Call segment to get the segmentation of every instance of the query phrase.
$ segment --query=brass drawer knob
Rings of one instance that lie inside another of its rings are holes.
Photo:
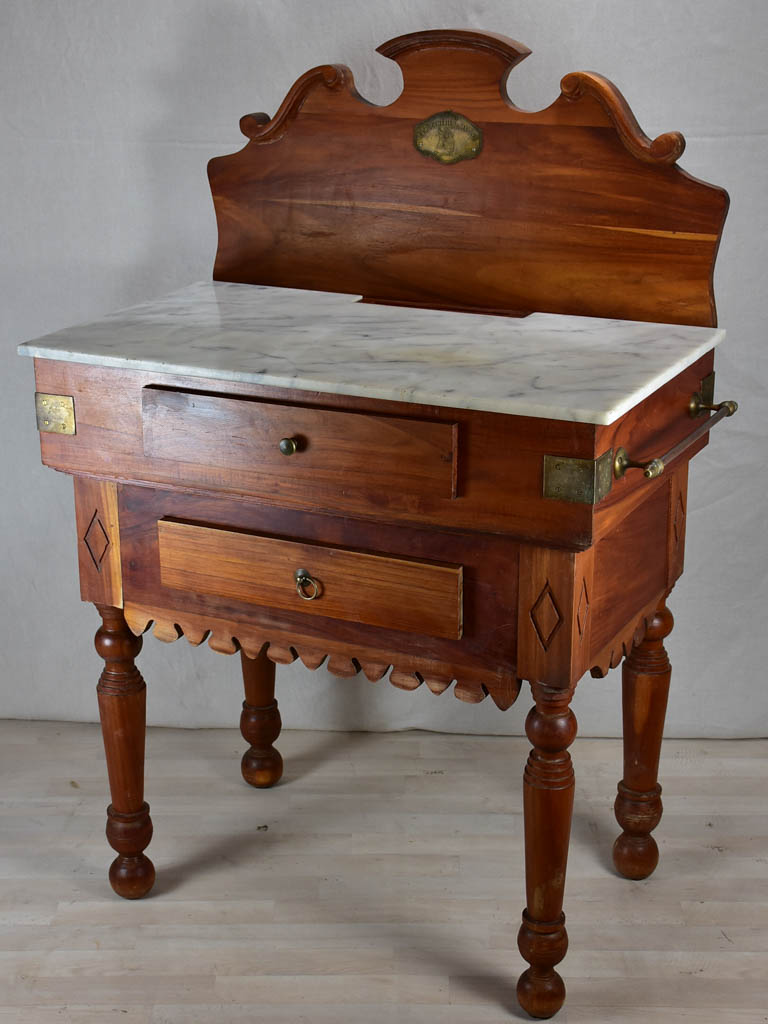
[[[295,438],[289,437],[285,438],[282,438],[279,443],[279,450],[283,455],[288,456],[295,454],[298,449],[298,444]]]
[[[306,569],[297,569],[294,574],[297,592],[301,598],[308,601],[314,600],[320,596],[321,592],[321,588],[319,582],[311,576]]]

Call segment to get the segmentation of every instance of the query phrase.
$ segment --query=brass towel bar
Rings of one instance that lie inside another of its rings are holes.
[[[726,417],[732,416],[739,408],[735,401],[724,401],[715,406],[706,406],[701,403],[698,395],[694,395],[691,400],[690,411],[693,416],[697,415],[702,409],[713,408],[717,411],[698,426],[694,431],[663,455],[646,462],[633,460],[622,446],[617,449],[614,458],[614,476],[618,479],[623,477],[627,469],[635,468],[642,469],[645,477],[651,479],[660,476],[664,471],[665,467],[712,428],[717,423]]]

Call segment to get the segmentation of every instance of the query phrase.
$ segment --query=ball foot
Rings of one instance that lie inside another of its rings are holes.
[[[255,788],[268,788],[273,786],[281,779],[283,772],[283,761],[279,752],[273,748],[267,751],[257,751],[252,748],[243,755],[241,762],[241,770],[244,781]]]
[[[138,899],[147,895],[154,885],[155,879],[155,867],[145,854],[134,856],[119,855],[112,863],[109,870],[109,881],[116,894],[126,899]]]
[[[565,1000],[566,992],[563,980],[556,971],[551,970],[540,973],[529,967],[520,977],[517,984],[517,996],[520,1006],[532,1017],[539,1019],[548,1019],[558,1012]]]
[[[651,835],[639,836],[633,836],[623,832],[616,840],[613,847],[613,861],[617,871],[624,877],[633,880],[641,880],[651,875],[657,866],[659,858],[659,851],[655,840]]]

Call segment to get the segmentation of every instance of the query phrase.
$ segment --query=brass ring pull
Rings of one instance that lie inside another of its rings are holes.
[[[299,596],[304,600],[309,601],[317,599],[321,593],[321,587],[318,581],[311,576],[307,570],[303,569],[297,569],[294,574],[294,578],[296,583],[296,589]]]
[[[622,446],[617,449],[614,458],[614,476],[618,479],[623,477],[627,469],[635,468],[642,469],[645,477],[651,479],[658,477],[663,473],[667,464],[671,462],[705,434],[717,423],[724,418],[732,416],[738,409],[737,403],[733,401],[724,401],[715,406],[698,405],[704,411],[709,408],[714,410],[714,414],[701,423],[695,430],[661,457],[654,458],[646,462],[633,460]],[[698,396],[693,396],[691,403],[692,409],[695,400]]]

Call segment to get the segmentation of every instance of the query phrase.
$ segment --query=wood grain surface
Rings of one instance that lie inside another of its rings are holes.
[[[654,872],[659,859],[659,850],[651,832],[658,826],[662,816],[661,787],[658,780],[660,756],[671,675],[671,667],[664,643],[674,625],[672,615],[662,602],[650,620],[642,641],[634,647],[622,664],[622,687],[624,767],[614,807],[617,820],[623,829],[613,846],[613,859],[616,869],[625,877],[636,880],[644,879]]]
[[[157,524],[160,577],[163,586],[284,610],[289,609],[301,615],[337,619],[432,636],[459,639],[462,634],[462,568],[335,547],[298,542],[162,518]],[[310,582],[303,586],[304,597],[298,591],[295,571],[304,569]]]
[[[256,788],[268,788],[279,782],[283,772],[283,762],[280,753],[273,745],[280,735],[282,723],[277,701],[275,697],[275,663],[268,659],[265,646],[254,658],[250,658],[244,651],[240,651],[245,698],[242,707],[240,721],[241,736],[250,744],[241,760],[241,773],[245,781]]]
[[[674,536],[680,529],[675,496],[680,494],[679,472],[649,482],[644,498],[584,553],[521,543],[502,535],[456,533],[312,514],[158,488],[119,487],[126,613],[129,624],[139,634],[154,620],[156,636],[173,642],[183,633],[193,644],[208,640],[215,649],[235,653],[238,643],[254,658],[266,642],[269,659],[290,664],[298,657],[313,669],[330,656],[329,669],[343,675],[365,674],[378,680],[394,665],[391,682],[411,690],[425,682],[438,694],[455,679],[464,681],[456,696],[479,701],[489,692],[503,708],[515,697],[519,677],[568,689],[590,668],[600,676],[616,665],[643,633],[647,620],[668,588],[671,554],[680,559]],[[307,603],[296,596],[293,571],[303,567],[325,584],[347,559],[332,606],[323,604],[327,596]],[[370,574],[390,561],[398,568],[396,588],[388,595],[386,583],[378,596],[370,587]],[[457,630],[457,566],[461,566],[461,629]],[[316,568],[328,557],[327,570]]]
[[[122,608],[123,602],[117,486],[111,481],[74,477],[74,488],[81,600]]]
[[[529,52],[521,43],[475,32],[431,31],[401,37],[378,48],[403,71],[403,93],[383,108],[360,99],[350,69],[339,64],[316,67],[296,82],[273,119],[262,114],[243,117],[242,127],[249,140],[243,151],[211,160],[209,174],[219,229],[215,279],[349,292],[382,301],[512,312],[542,311],[704,325],[716,323],[711,274],[729,201],[726,191],[693,179],[676,164],[685,142],[679,132],[667,132],[652,141],[643,133],[618,88],[598,74],[574,71],[563,78],[559,98],[543,111],[521,111],[504,93],[515,88],[508,71]],[[483,134],[482,150],[477,157],[446,165],[421,153],[414,145],[414,128],[430,116],[448,110],[469,118]]]
[[[613,528],[659,484],[632,470],[615,483],[610,494],[597,506],[543,498],[542,489],[543,458],[545,454],[592,459],[621,444],[635,457],[659,455],[687,436],[696,425],[687,414],[689,398],[713,366],[711,351],[613,424],[606,426],[398,403],[248,385],[42,359],[35,359],[37,390],[74,395],[78,419],[78,433],[70,437],[48,433],[40,434],[43,463],[66,472],[129,482],[161,483],[181,489],[210,491],[240,498],[246,494],[272,506],[346,514],[379,522],[399,522],[461,530],[503,533],[534,542],[582,550]],[[414,436],[431,439],[413,444],[429,466],[444,441],[432,442],[456,427],[457,476],[455,498],[432,493],[404,472],[404,486],[392,459],[382,459],[391,472],[378,475],[371,466],[368,487],[361,471],[356,486],[339,486],[332,470],[321,463],[309,486],[304,473],[288,469],[294,457],[271,455],[286,465],[280,481],[269,458],[265,474],[243,460],[248,441],[235,445],[235,456],[229,458],[230,435],[220,441],[221,459],[211,458],[213,436],[196,433],[184,451],[184,432],[168,443],[173,458],[145,454],[141,396],[159,385],[189,392],[215,392],[225,400],[255,399],[257,405],[295,406],[299,416],[326,411],[370,415],[369,437],[382,416],[395,422],[414,420]],[[677,461],[682,465],[708,442],[706,435]],[[198,440],[209,455],[196,462]]]
[[[266,643],[269,660],[288,664],[299,658],[310,668],[326,661],[331,672],[352,677],[362,670],[373,681],[391,672],[392,684],[411,690],[423,684],[441,694],[456,680],[455,696],[476,703],[490,694],[501,707],[509,707],[520,688],[514,671],[519,544],[504,535],[456,533],[308,513],[211,495],[200,496],[164,488],[120,486],[126,616],[132,629],[140,634],[151,621],[159,638],[173,642],[182,634],[195,644],[207,640],[217,650],[233,653],[240,647],[255,658]],[[390,560],[405,573],[400,607],[391,597],[387,604],[393,620],[385,621],[373,580],[358,580],[366,594],[341,594],[338,610],[345,617],[333,618],[323,613],[323,599],[307,602],[298,598],[292,576],[295,568],[313,569],[313,564],[285,562],[285,571],[269,592],[273,604],[259,602],[260,577],[271,551],[299,549],[305,563],[335,548],[333,558],[352,558],[355,573],[363,562],[376,568]],[[171,519],[192,523],[188,556],[180,558],[181,571],[195,574],[179,589],[164,578],[158,541],[158,522]],[[235,552],[207,558],[210,577],[198,572],[206,530],[234,538]],[[436,591],[417,589],[438,570],[440,593],[447,595],[445,606],[433,604]],[[242,544],[260,543],[266,538],[265,557],[245,561]],[[232,566],[243,576],[236,595],[230,595]],[[375,625],[364,622],[365,602]]]
[[[241,398],[151,386],[142,390],[144,454],[148,457],[194,464],[214,472],[233,471],[250,490],[270,490],[276,497],[299,490],[311,498],[332,491],[343,493],[348,490],[375,492],[391,489],[396,480],[398,489],[409,496],[444,499],[455,497],[457,468],[457,424],[381,414],[374,415]],[[282,439],[295,441],[297,451],[287,456],[278,447]]]

